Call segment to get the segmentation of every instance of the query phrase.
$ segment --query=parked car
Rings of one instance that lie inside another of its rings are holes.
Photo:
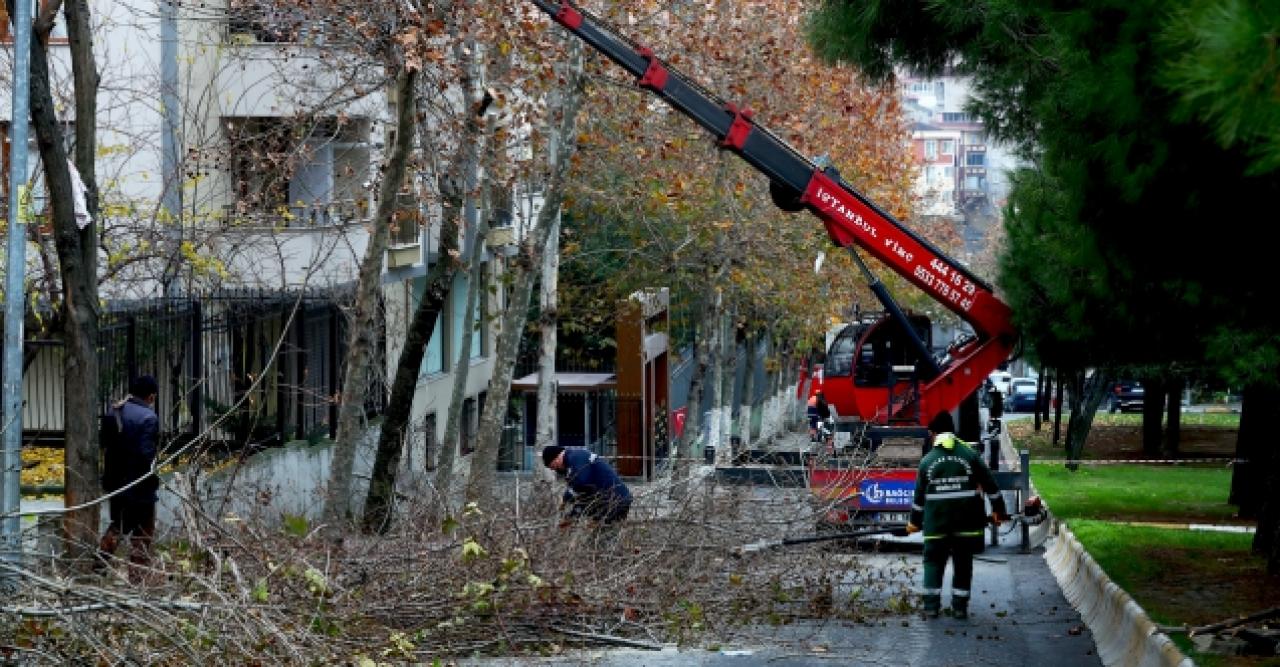
[[[1121,380],[1114,385],[1110,403],[1110,413],[1122,412],[1142,411],[1144,406],[1144,390],[1140,382],[1132,380]]]
[[[1011,380],[1009,393],[1005,396],[1004,405],[1006,413],[1023,412],[1032,412],[1036,409],[1037,387],[1036,380],[1028,378],[1019,378]]]

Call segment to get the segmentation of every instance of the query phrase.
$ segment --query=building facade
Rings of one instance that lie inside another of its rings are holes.
[[[284,2],[245,0],[181,3],[153,0],[136,3],[90,0],[96,56],[100,76],[97,165],[104,242],[102,296],[107,302],[247,290],[279,293],[340,291],[353,285],[366,252],[381,160],[393,137],[396,100],[388,90],[381,67],[340,44],[338,27],[314,20]],[[475,308],[465,312],[469,278],[460,271],[451,288],[422,364],[413,415],[411,465],[425,469],[442,437],[453,389],[453,365],[461,354],[470,365],[464,399],[461,446],[466,453],[476,433],[493,367],[493,316],[504,304],[502,276],[507,252],[530,228],[541,202],[536,193],[525,193],[502,211],[467,210],[467,224],[486,216],[498,225],[482,253],[482,282]],[[422,173],[406,182],[380,272],[386,324],[385,377],[392,377],[411,313],[424,292],[427,272],[439,258],[440,209],[433,175]],[[57,32],[49,51],[56,101],[68,129],[75,124],[69,48]],[[37,221],[44,205],[38,156],[32,139],[28,158]],[[52,246],[30,245],[29,275],[44,270],[39,257]],[[10,84],[2,83],[0,114],[8,117]],[[0,48],[0,59],[11,61],[12,49]],[[463,331],[476,331],[463,351]],[[5,140],[5,168],[12,150]],[[7,138],[9,121],[0,122]]]

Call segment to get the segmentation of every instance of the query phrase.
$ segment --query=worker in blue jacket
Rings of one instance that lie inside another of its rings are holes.
[[[629,512],[632,499],[628,488],[615,471],[603,458],[585,449],[575,447],[567,448],[556,445],[549,445],[542,450],[542,459],[545,465],[565,478],[567,485],[563,498],[565,504],[570,505],[570,510],[566,518],[571,519],[585,516],[605,524],[613,524],[624,520]]]

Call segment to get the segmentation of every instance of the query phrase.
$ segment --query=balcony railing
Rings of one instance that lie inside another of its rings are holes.
[[[365,200],[341,200],[329,202],[317,202],[291,206],[282,206],[269,210],[258,210],[246,207],[242,204],[229,204],[224,207],[226,225],[232,227],[308,229],[335,227],[361,222],[368,218],[369,209]]]

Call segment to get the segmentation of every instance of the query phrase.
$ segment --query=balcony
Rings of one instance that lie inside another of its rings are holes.
[[[369,212],[366,200],[350,200],[304,203],[292,206],[280,206],[273,210],[252,210],[241,204],[231,204],[224,206],[224,225],[230,228],[279,229],[302,230],[340,227],[367,221]]]
[[[402,192],[397,195],[395,220],[392,226],[386,257],[387,268],[400,268],[414,265],[423,261],[422,244],[422,229],[423,215],[413,194]]]
[[[986,152],[987,148],[985,144],[967,144],[962,147],[963,153],[982,153]]]

